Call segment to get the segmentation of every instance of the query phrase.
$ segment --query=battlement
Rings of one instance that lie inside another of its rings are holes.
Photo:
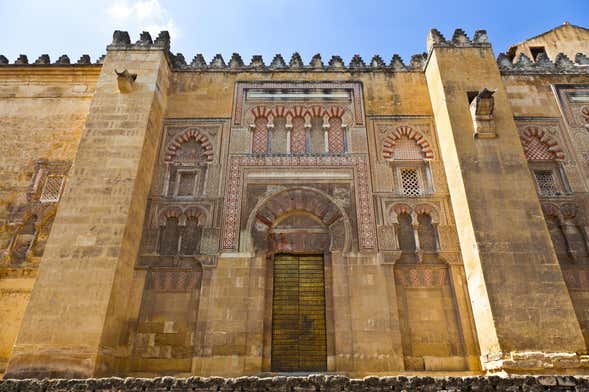
[[[455,30],[451,40],[447,40],[439,30],[435,29],[431,29],[428,35],[426,44],[429,53],[434,47],[455,47],[459,48],[470,47],[479,47],[490,48],[491,46],[490,42],[489,42],[486,30],[476,30],[473,39],[470,39],[463,29],[459,28]]]
[[[553,61],[544,53],[539,53],[535,61],[531,59],[525,54],[520,54],[516,61],[512,61],[505,53],[500,53],[497,59],[498,66],[503,74],[585,74],[589,73],[589,57],[585,54],[581,53],[577,53],[573,62],[568,56],[563,53],[558,53]]]
[[[233,53],[227,63],[221,54],[216,54],[208,63],[202,54],[196,54],[189,64],[182,53],[173,54],[170,50],[170,34],[162,30],[154,41],[149,32],[142,32],[136,42],[132,44],[129,32],[117,30],[113,34],[113,39],[106,51],[121,50],[164,50],[174,71],[193,72],[348,72],[423,72],[428,56],[426,52],[411,56],[409,64],[405,64],[400,55],[394,54],[387,64],[381,55],[374,55],[368,63],[357,53],[346,64],[340,55],[334,55],[325,63],[320,54],[315,54],[306,65],[298,52],[293,53],[287,63],[282,54],[276,54],[267,66],[261,55],[253,55],[249,63],[245,63],[239,53]],[[502,52],[497,59],[498,66],[503,74],[584,74],[589,72],[589,58],[586,54],[578,53],[573,61],[563,53],[559,53],[553,61],[545,54],[540,54],[535,62],[523,53],[514,62]],[[464,30],[459,28],[455,30],[449,41],[438,29],[430,29],[427,40],[428,53],[435,47],[445,48],[492,48],[485,30],[476,30],[471,40]],[[31,64],[26,54],[22,54],[12,63],[4,56],[0,54],[0,66],[49,66],[76,66],[99,65],[103,63],[105,55],[103,55],[93,64],[88,54],[82,55],[74,64],[65,53],[52,63],[48,54],[42,54]]]

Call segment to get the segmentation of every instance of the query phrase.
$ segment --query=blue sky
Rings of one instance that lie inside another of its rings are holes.
[[[89,53],[93,59],[104,53],[115,29],[128,30],[134,42],[142,30],[149,30],[154,37],[160,29],[170,30],[172,37],[172,52],[182,52],[189,62],[196,53],[203,53],[208,62],[218,52],[227,60],[233,52],[239,52],[247,64],[253,54],[262,54],[268,64],[275,53],[281,53],[288,60],[293,51],[298,51],[307,64],[313,54],[320,53],[326,62],[333,54],[341,55],[346,63],[357,52],[367,61],[375,54],[379,54],[388,62],[394,53],[399,53],[407,63],[411,55],[425,51],[426,34],[432,26],[438,28],[448,39],[456,28],[461,27],[472,37],[475,29],[487,29],[496,54],[506,50],[508,46],[568,21],[589,28],[589,0],[488,0],[484,1],[378,0],[140,0],[0,0],[0,52],[13,62],[20,53],[27,54],[32,63],[40,54],[49,53],[53,62],[62,54],[68,54],[74,61],[83,53]]]

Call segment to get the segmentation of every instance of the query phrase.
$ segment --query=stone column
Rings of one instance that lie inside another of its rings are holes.
[[[485,31],[478,31],[471,42],[461,29],[456,31],[450,42],[433,29],[428,38],[429,57],[425,71],[440,145],[441,155],[445,169],[462,252],[481,354],[482,367],[487,371],[532,372],[582,366],[579,354],[585,350],[582,334],[545,224],[533,181],[529,173],[504,85]],[[490,107],[495,129],[481,137],[475,137],[475,122],[469,108],[469,92],[471,97],[486,88],[494,92],[491,99],[487,91],[480,96],[495,101]]]
[[[127,32],[116,31],[104,62],[73,166],[65,187],[61,202],[32,293],[5,377],[10,378],[37,377],[87,377],[116,374],[118,346],[123,334],[128,298],[140,241],[146,206],[166,105],[170,71],[166,55],[169,48],[169,34],[163,31],[153,43],[148,33],[143,33],[137,43],[131,44]]]

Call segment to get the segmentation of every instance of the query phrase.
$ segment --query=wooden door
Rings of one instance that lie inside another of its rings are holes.
[[[272,371],[289,372],[326,371],[326,338],[325,315],[325,292],[323,262],[322,256],[276,255],[274,261],[274,282],[271,365]]]

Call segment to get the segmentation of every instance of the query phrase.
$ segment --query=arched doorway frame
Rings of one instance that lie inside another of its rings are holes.
[[[341,217],[334,221],[334,223],[341,219],[344,227],[344,241],[340,249],[333,249],[333,232],[327,228],[330,235],[330,247],[322,253],[315,250],[309,252],[293,251],[294,254],[322,254],[324,263],[327,351],[327,371],[335,371],[335,334],[333,289],[332,264],[335,258],[340,258],[351,250],[352,236],[352,224],[346,212],[334,199],[324,192],[316,188],[305,186],[296,186],[290,187],[286,187],[269,195],[258,201],[250,213],[247,222],[240,239],[240,252],[252,252],[257,261],[264,263],[266,272],[265,281],[264,314],[264,323],[262,343],[262,371],[271,371],[272,330],[272,309],[274,274],[273,264],[275,254],[284,252],[276,252],[267,245],[266,250],[258,251],[254,249],[253,234],[258,212],[272,200],[281,194],[287,192],[291,192],[299,190],[311,192],[324,199],[328,203],[336,207]],[[321,217],[316,216],[310,208],[288,208],[283,210],[281,214],[275,217],[273,224],[279,223],[288,215],[299,213],[314,215],[321,222]],[[268,235],[265,241],[270,241]]]

